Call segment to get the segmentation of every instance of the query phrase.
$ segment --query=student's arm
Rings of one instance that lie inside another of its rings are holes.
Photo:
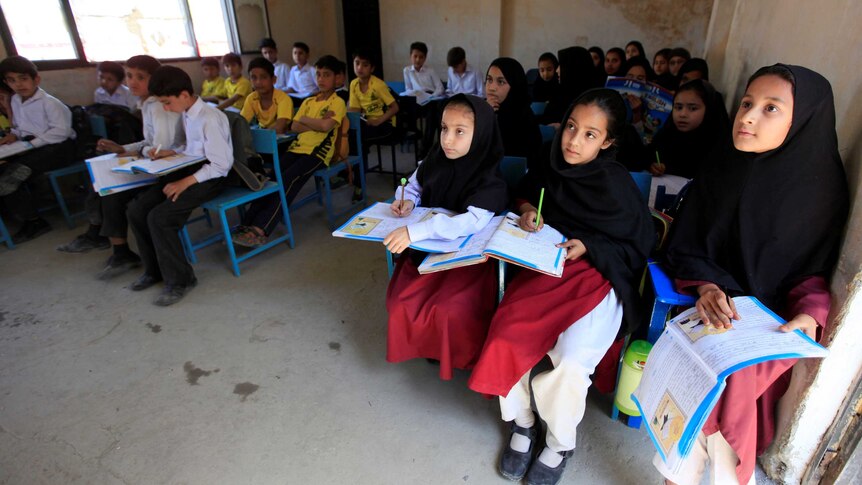
[[[299,86],[297,82],[297,78],[299,73],[297,66],[292,66],[289,72],[286,93],[298,93]]]
[[[243,97],[243,96],[237,93],[218,104],[217,109],[222,110],[233,105]]]
[[[441,80],[434,70],[429,68],[430,73],[432,80],[434,88],[432,95],[437,96],[444,94],[444,88]]]
[[[474,80],[476,88],[477,96],[484,98],[484,80],[480,77],[479,73],[474,71]]]
[[[219,119],[212,118],[207,120],[203,125],[204,145],[204,154],[209,163],[202,165],[200,169],[192,175],[197,183],[201,183],[216,178],[228,176],[233,164],[233,150],[227,118]]]
[[[478,232],[486,226],[494,216],[492,212],[473,206],[469,206],[467,212],[451,217],[441,214],[436,215],[428,220],[406,226],[411,242],[415,242],[430,239],[452,240]]]
[[[403,75],[405,87],[405,92],[410,92],[415,89],[412,82],[412,78],[410,75],[409,66],[403,69]]]
[[[400,186],[396,189],[393,203],[391,205],[391,209],[393,214],[401,217],[409,215],[416,206],[420,205],[422,188],[417,179],[418,168],[408,179],[408,183],[404,186]],[[403,198],[404,202],[403,207],[401,202],[402,198],[402,192],[404,193]]]
[[[45,132],[36,136],[30,143],[37,148],[43,146],[62,142],[69,138],[73,132],[72,127],[72,115],[70,110],[58,100],[47,98],[44,103],[48,125],[48,130]]]
[[[331,111],[326,114],[330,117],[322,118],[315,118],[304,116],[298,119],[300,125],[306,127],[306,129],[298,130],[292,130],[300,132],[312,130],[326,133],[330,131],[338,125],[338,122],[331,116],[335,115]],[[292,126],[296,124],[295,121]]]
[[[240,112],[240,115],[250,124],[255,115],[254,109],[252,105],[254,103],[246,102]]]
[[[293,118],[293,101],[289,96],[279,93],[276,112],[276,120],[273,128],[277,134],[284,134],[288,129]],[[275,103],[275,93],[273,96],[273,100]]]
[[[354,85],[352,81],[349,87],[349,95],[347,112],[360,112],[362,111],[360,103],[358,97],[354,91]],[[357,87],[358,89],[358,82]]]
[[[801,330],[811,338],[816,339],[818,327],[825,328],[831,307],[831,295],[825,278],[821,276],[810,276],[800,281],[796,286],[791,289],[786,298],[787,302],[786,315],[793,317],[787,324],[782,326],[781,330],[787,332],[797,329]]]
[[[377,91],[378,95],[387,107],[383,115],[372,120],[368,120],[367,123],[372,126],[378,126],[389,121],[394,116],[398,113],[399,107],[396,101],[389,91],[388,87],[386,85],[382,85]]]

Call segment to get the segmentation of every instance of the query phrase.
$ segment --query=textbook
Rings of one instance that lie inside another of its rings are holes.
[[[102,196],[156,183],[158,177],[154,175],[135,173],[117,173],[113,169],[136,160],[132,157],[119,157],[115,154],[111,153],[85,160],[85,164],[87,168],[94,191]]]
[[[441,254],[434,254],[427,256],[418,269],[420,275],[485,262],[491,257],[556,277],[561,277],[565,263],[565,249],[555,246],[567,239],[558,231],[545,224],[539,232],[526,232],[518,226],[519,216],[513,213],[509,213],[504,216],[494,217],[485,228],[471,236],[465,245],[456,252]]]
[[[407,216],[399,217],[393,214],[388,203],[378,202],[358,213],[331,234],[336,237],[381,242],[394,230],[408,225],[427,220],[438,214],[442,214],[450,217],[457,214],[446,209],[417,207]],[[408,247],[421,251],[432,253],[443,253],[456,251],[466,244],[468,236],[449,241],[445,240],[426,240],[413,243]]]
[[[751,295],[733,298],[741,320],[734,321],[731,329],[708,327],[699,319],[696,308],[691,308],[671,320],[649,354],[640,384],[631,396],[647,424],[646,429],[658,452],[670,469],[678,471],[725,387],[727,377],[737,370],[759,363],[779,359],[825,357],[829,351],[799,330],[785,333],[778,329],[785,321]]]
[[[133,174],[139,173],[157,175],[161,176],[191,165],[205,161],[205,157],[180,154],[176,154],[161,159],[153,160],[148,158],[126,157],[119,157],[117,166],[110,168],[115,173]]]
[[[5,145],[0,145],[0,159],[4,159],[23,152],[33,149],[33,145],[31,143],[24,141],[14,141],[16,142],[9,143]]]
[[[605,87],[618,91],[623,96],[629,95],[641,98],[644,106],[643,119],[635,125],[645,144],[649,144],[655,135],[670,116],[673,105],[673,93],[654,83],[639,81],[622,77],[608,77]]]

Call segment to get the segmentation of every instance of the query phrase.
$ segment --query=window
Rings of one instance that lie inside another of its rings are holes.
[[[160,59],[176,59],[223,55],[240,47],[236,28],[232,27],[234,17],[233,0],[0,0],[2,15],[0,26],[9,55],[16,53],[35,61],[42,61],[40,67],[68,67],[107,60],[122,61],[136,54],[147,54]],[[264,31],[269,30],[265,13],[262,17]]]

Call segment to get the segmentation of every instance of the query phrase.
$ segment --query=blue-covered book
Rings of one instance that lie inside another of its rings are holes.
[[[639,386],[631,396],[647,424],[646,429],[660,455],[671,470],[678,470],[724,389],[728,376],[740,369],[765,361],[793,358],[823,358],[829,351],[800,331],[784,332],[779,329],[786,322],[752,296],[741,296],[733,299],[741,319],[734,322],[730,329],[712,327],[704,324],[695,308],[689,309],[670,321],[649,354]]]

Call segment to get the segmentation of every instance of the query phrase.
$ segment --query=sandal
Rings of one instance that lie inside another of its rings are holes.
[[[245,247],[252,248],[256,248],[261,246],[267,242],[267,236],[263,235],[259,235],[253,230],[249,228],[243,228],[244,230],[237,231],[231,238],[234,244]]]

